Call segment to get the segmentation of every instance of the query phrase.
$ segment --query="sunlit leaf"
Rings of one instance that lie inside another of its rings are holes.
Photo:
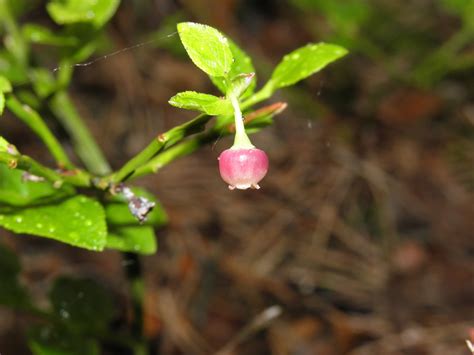
[[[4,78],[6,77],[0,75],[0,92],[3,93],[11,92],[12,91],[12,87],[11,84],[8,79]]]
[[[78,43],[78,39],[76,37],[59,35],[59,34],[53,32],[48,28],[40,25],[32,24],[26,24],[22,29],[23,37],[28,41],[34,43],[49,45],[63,46],[67,46],[74,45]]]
[[[3,112],[5,104],[5,100],[4,93],[11,92],[12,88],[12,87],[8,79],[7,79],[3,76],[0,75],[0,116]]]
[[[8,153],[14,155],[19,154],[17,148],[13,145],[8,142],[4,137],[0,136],[0,152],[3,152]],[[0,171],[2,168],[2,166],[0,166]],[[1,172],[0,174],[0,180],[1,178]],[[1,181],[0,184],[1,186]]]
[[[93,24],[96,27],[100,27],[106,23],[113,15],[117,9],[120,2],[120,0],[51,0],[47,5],[47,10],[49,14],[56,23],[61,25],[85,22]]]
[[[5,104],[5,98],[3,93],[1,91],[0,94],[0,114],[1,116],[4,110]]]
[[[107,239],[107,243],[106,247],[112,249],[123,251],[133,252],[143,254],[152,254],[156,252],[157,246],[156,238],[153,227],[147,226],[132,226],[128,227],[121,227],[111,228]]]
[[[229,46],[233,56],[234,60],[231,67],[229,74],[229,78],[233,78],[240,74],[244,74],[255,73],[255,69],[252,62],[251,58],[240,48],[235,44],[232,40],[228,39]],[[216,77],[210,76],[212,81],[219,89],[223,94],[227,94],[227,84],[226,80],[222,77]],[[242,95],[244,97],[248,96],[254,91],[256,84],[256,77],[254,76],[249,86],[246,90]]]
[[[36,203],[45,202],[45,199],[54,197],[59,199],[72,194],[75,190],[69,185],[64,185],[60,188],[54,188],[50,182],[37,182],[25,181],[22,177],[24,171],[17,169],[10,169],[4,164],[0,164],[0,206],[4,205],[17,206],[25,206],[32,203]],[[9,149],[9,145],[7,141],[0,147],[4,147],[6,151]]]
[[[233,58],[228,39],[221,33],[217,30],[209,26],[201,24],[189,22],[177,24],[178,31],[181,41],[194,64],[209,75],[214,76],[220,76],[225,77],[231,69]]]
[[[319,71],[332,62],[342,57],[347,54],[347,50],[342,47],[332,44],[320,43],[318,44],[309,44],[294,51],[284,56],[283,60],[279,63],[274,71],[268,84],[275,90],[276,89],[292,85],[310,76]]]
[[[168,102],[173,106],[185,109],[198,111],[203,112],[210,115],[216,115],[227,114],[232,113],[232,106],[229,100],[215,96],[207,94],[194,92],[195,91],[185,91],[187,92],[182,92],[172,97]]]
[[[58,203],[52,204],[39,205],[27,208],[18,208],[5,212],[0,212],[0,226],[17,233],[24,233],[54,239],[75,246],[96,251],[100,251],[105,247],[107,232],[103,207],[97,201],[85,196],[77,196],[65,199]]]

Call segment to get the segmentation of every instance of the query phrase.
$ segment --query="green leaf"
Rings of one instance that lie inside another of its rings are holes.
[[[348,53],[345,48],[332,44],[321,43],[317,44],[309,44],[294,51],[284,56],[283,60],[278,64],[273,73],[270,80],[267,85],[271,86],[273,90],[292,85],[303,79],[304,79],[319,71],[332,62],[342,57]]]
[[[6,78],[5,77],[0,75],[0,115],[2,114],[5,106],[5,98],[4,93],[7,93],[12,91],[12,87],[10,81]]]
[[[153,227],[147,226],[132,226],[130,227],[122,227],[112,228],[107,238],[107,243],[106,247],[112,249],[133,252],[143,254],[154,254],[157,249],[157,245],[156,238]]]
[[[79,331],[86,330],[95,332],[106,329],[108,323],[112,320],[116,313],[114,303],[110,293],[95,281],[87,279],[73,279],[65,277],[57,279],[49,295],[53,308],[59,319],[68,324],[69,329],[74,329]]]
[[[120,0],[51,0],[47,5],[47,10],[49,14],[56,23],[61,25],[85,22],[86,23],[90,23],[97,28],[103,26],[115,13],[120,3]]]
[[[41,98],[45,98],[55,92],[57,88],[57,84],[55,79],[50,70],[43,68],[35,68],[30,71],[30,75],[33,85],[33,87],[37,95]]]
[[[96,251],[101,251],[105,246],[107,233],[105,219],[105,214],[102,206],[96,201],[88,197],[79,195],[74,197],[63,200],[60,203],[47,205],[40,205],[28,208],[21,209],[14,209],[10,211],[0,213],[0,226],[17,233],[25,233],[50,238],[75,246]]]
[[[94,340],[70,333],[65,329],[58,326],[50,325],[45,325],[30,329],[28,333],[28,344],[33,355],[81,355],[85,354],[90,355],[99,355],[100,351],[99,344]]]
[[[194,64],[209,75],[226,77],[231,69],[233,58],[228,39],[221,33],[217,30],[209,26],[201,24],[189,22],[177,24],[178,31],[181,41]]]
[[[5,104],[5,99],[4,94],[0,92],[0,115],[2,115],[4,110]]]
[[[11,84],[8,79],[7,79],[3,76],[0,75],[0,93],[7,93],[12,91],[12,88]]]
[[[24,171],[17,169],[10,169],[4,164],[0,164],[0,207],[5,204],[18,207],[25,206],[34,203],[43,203],[51,200],[52,199],[59,199],[74,193],[74,189],[68,185],[64,185],[59,189],[54,187],[48,182],[39,182],[23,181],[22,176]],[[14,153],[14,150],[9,143],[3,140],[1,146],[0,151],[4,150],[10,154]]]
[[[1,136],[0,137],[0,152],[4,152],[8,153],[12,155],[16,155],[19,154],[19,153],[16,147],[8,142],[8,141]],[[1,181],[0,179],[0,185],[0,187],[2,183]],[[0,171],[2,169],[1,165],[0,167]],[[1,172],[0,174],[0,178],[1,180]],[[1,193],[1,189],[0,191]],[[1,197],[0,199],[1,201]]]
[[[145,223],[139,224],[136,219],[129,211],[126,200],[118,195],[114,196],[111,200],[105,207],[107,222],[109,226],[109,234],[107,238],[107,248],[123,251],[129,251],[144,254],[152,254],[156,252],[157,246],[156,237],[152,226],[163,226],[167,221],[167,217],[163,208],[157,199],[150,193],[143,189],[137,188],[132,188],[132,191],[138,196],[142,196],[155,203],[155,207],[148,215]]]
[[[13,55],[13,54],[5,50],[0,50],[0,75],[2,75],[6,78],[11,82],[15,84],[21,84],[29,81],[27,75],[25,68],[22,65]]]
[[[121,195],[116,195],[109,198],[105,207],[106,218],[108,223],[114,226],[133,226],[138,225],[143,226],[145,225],[158,227],[167,223],[168,218],[164,209],[160,203],[154,195],[143,188],[134,187],[130,189],[137,196],[145,197],[150,201],[155,203],[155,207],[153,209],[147,216],[147,220],[143,223],[139,225],[136,218],[131,213],[128,208],[126,199]]]
[[[18,275],[20,271],[20,264],[18,258],[13,252],[1,245],[0,246],[0,304],[6,305],[13,308],[20,309],[28,308],[30,305],[29,297],[25,289],[18,283]]]
[[[367,1],[355,0],[334,1],[320,0],[292,0],[293,3],[301,8],[305,11],[314,10],[319,14],[323,14],[335,31],[346,33],[353,33],[358,30],[359,27],[368,21],[371,15],[371,6]]]
[[[78,38],[71,36],[65,36],[57,34],[53,32],[48,28],[40,25],[32,24],[26,24],[22,29],[23,37],[29,42],[47,45],[64,46],[72,46],[78,44]]]
[[[232,64],[228,77],[233,78],[241,74],[255,73],[255,69],[252,62],[251,58],[236,44],[232,40],[228,39],[229,46],[233,56],[234,60]],[[223,94],[227,94],[227,83],[224,77],[216,77],[210,76],[212,81],[219,89]],[[256,77],[254,77],[247,90],[244,92],[243,97],[245,97],[253,93],[256,85]]]
[[[254,79],[255,75],[254,73],[250,73],[246,74],[240,74],[233,78],[231,82],[230,94],[228,95],[232,95],[238,98],[239,97],[251,86],[251,84],[255,82],[253,79]]]
[[[194,92],[195,91],[187,91],[179,93],[171,98],[168,102],[173,106],[190,110],[194,110],[203,112],[209,115],[216,115],[227,114],[232,113],[232,106],[229,100],[215,96],[207,94]]]

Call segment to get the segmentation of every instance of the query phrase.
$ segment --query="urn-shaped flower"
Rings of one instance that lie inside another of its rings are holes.
[[[268,157],[264,151],[256,148],[250,148],[246,149],[238,148],[231,148],[222,152],[218,158],[220,174],[223,180],[229,184],[229,189],[246,189],[250,188],[259,189],[259,183],[267,173],[269,164]]]

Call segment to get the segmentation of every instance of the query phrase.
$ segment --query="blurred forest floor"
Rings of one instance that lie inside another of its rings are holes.
[[[169,226],[158,231],[159,253],[143,259],[146,290],[144,325],[147,336],[156,340],[159,354],[274,354],[322,355],[409,354],[469,355],[465,342],[474,326],[474,38],[450,43],[469,22],[446,1],[427,0],[403,1],[384,0],[358,1],[307,0],[255,1],[220,0],[124,1],[108,30],[103,55],[142,42],[152,42],[76,69],[72,95],[114,167],[119,166],[161,132],[194,116],[169,106],[166,101],[178,91],[189,90],[218,93],[206,77],[185,56],[174,33],[176,21],[187,20],[210,24],[232,37],[255,58],[260,85],[283,54],[306,43],[321,41],[340,43],[350,48],[350,55],[295,88],[281,91],[275,100],[288,102],[288,109],[276,118],[275,125],[253,136],[254,143],[269,153],[271,168],[259,191],[229,191],[218,175],[216,156],[232,143],[228,137],[139,181],[156,194],[169,213]],[[111,251],[97,254],[34,238],[14,238],[1,229],[1,239],[19,252],[23,266],[22,278],[40,302],[46,302],[45,291],[54,278],[65,273],[94,277],[113,289],[124,306],[128,297],[119,254]],[[23,330],[28,319],[0,309],[0,351],[4,354],[26,354]],[[13,120],[2,121],[22,152],[44,161],[44,152],[38,141]]]

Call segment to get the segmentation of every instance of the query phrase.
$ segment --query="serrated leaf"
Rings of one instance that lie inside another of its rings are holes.
[[[23,37],[29,42],[47,45],[64,46],[70,46],[78,44],[78,38],[71,36],[65,36],[57,34],[53,32],[48,28],[40,25],[32,24],[26,24],[22,29]]]
[[[28,344],[30,349],[34,355],[81,355],[85,354],[90,355],[99,355],[100,351],[99,344],[95,340],[74,334],[72,334],[65,329],[58,326],[50,325],[42,325],[44,326],[35,327],[29,330],[28,335]]]
[[[332,44],[320,43],[318,44],[309,44],[294,51],[284,56],[283,60],[278,64],[274,71],[268,84],[273,90],[292,85],[310,76],[319,71],[332,62],[342,57],[348,53],[345,48]]]
[[[56,280],[50,293],[50,299],[54,310],[60,320],[67,323],[69,328],[77,330],[86,330],[99,331],[105,329],[116,313],[113,300],[110,293],[95,281],[87,279],[74,279],[62,277]]]
[[[115,13],[121,0],[51,0],[47,5],[47,10],[49,14],[56,23],[61,25],[86,22],[84,23],[90,23],[96,27],[100,27],[106,23]]]
[[[0,207],[6,205],[19,207],[28,205],[34,203],[44,203],[53,199],[59,199],[74,194],[74,188],[68,185],[64,185],[59,189],[52,186],[50,182],[39,182],[23,181],[22,176],[24,171],[17,169],[10,169],[4,164],[0,164]],[[8,151],[9,147],[8,141],[5,146],[1,144],[10,154],[14,151]]]
[[[255,73],[255,69],[252,62],[251,58],[235,43],[232,40],[228,39],[229,46],[233,56],[234,60],[228,75],[231,78],[235,77],[240,74]],[[227,94],[227,83],[224,77],[216,77],[210,76],[210,78],[213,82],[223,94]],[[241,95],[244,97],[248,96],[254,91],[256,84],[256,78],[255,75],[246,91]]]
[[[189,22],[177,24],[178,32],[181,40],[189,56],[196,66],[211,76],[219,76],[226,77],[232,67],[233,57],[228,40],[224,35],[214,28],[206,25]]]
[[[187,92],[182,92],[172,97],[168,102],[173,106],[185,109],[198,111],[203,112],[209,115],[216,115],[227,114],[232,113],[232,106],[229,100],[215,96],[207,94],[194,92],[195,91],[185,91]]]
[[[27,293],[24,287],[21,286],[18,281],[18,275],[20,271],[20,264],[18,258],[13,252],[1,245],[0,246],[0,304],[9,306],[10,307],[18,309],[29,307],[30,301]]]
[[[131,226],[129,227],[121,227],[111,228],[111,229],[107,238],[107,248],[128,252],[133,252],[143,254],[154,254],[157,249],[157,245],[156,238],[153,227],[147,226]]]
[[[105,247],[107,232],[103,207],[97,201],[85,196],[77,196],[65,199],[58,203],[41,205],[28,208],[19,208],[6,212],[0,212],[0,226],[17,233],[24,233],[54,239],[75,246],[96,251],[101,251]]]

